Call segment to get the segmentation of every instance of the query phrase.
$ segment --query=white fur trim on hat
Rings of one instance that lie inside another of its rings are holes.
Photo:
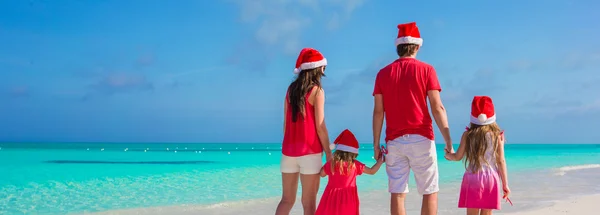
[[[330,150],[334,150],[336,146],[335,144],[330,144],[329,146]]]
[[[294,70],[294,74],[298,74],[303,70],[312,69],[327,65],[327,60],[328,59],[324,58],[323,59],[319,61],[313,62],[302,63],[299,68],[295,68]]]
[[[472,116],[470,118],[470,122],[477,125],[488,125],[494,123],[496,120],[496,115],[494,115],[488,118],[486,115],[487,114],[480,114],[477,118]]]
[[[400,37],[396,39],[395,44],[397,46],[401,44],[416,44],[420,46],[422,45],[423,41],[423,39],[422,38],[418,38],[409,36],[403,36],[405,37]]]
[[[346,145],[337,144],[336,146],[336,150],[344,151],[352,153],[358,154],[358,148],[351,147]]]

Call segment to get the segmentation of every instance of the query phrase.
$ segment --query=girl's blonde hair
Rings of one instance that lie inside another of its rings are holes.
[[[488,149],[488,141],[492,142],[493,151],[498,159],[498,151],[497,149],[499,138],[498,138],[501,134],[501,129],[495,122],[488,125],[478,125],[471,123],[470,126],[466,132],[466,137],[465,144],[466,142],[465,152],[466,154],[464,162],[465,164],[465,168],[475,173],[482,169],[483,163],[492,166],[497,164],[489,164],[485,158],[485,154]],[[486,139],[490,136],[491,140]]]
[[[338,171],[341,175],[345,175],[349,173],[355,166],[354,160],[355,161],[358,154],[344,151],[336,150],[333,154],[333,158],[331,164],[331,171],[334,175]],[[346,166],[345,170],[343,169],[345,163],[347,165]]]

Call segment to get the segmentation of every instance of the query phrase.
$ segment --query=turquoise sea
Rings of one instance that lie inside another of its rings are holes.
[[[187,205],[205,206],[209,208],[234,202],[277,198],[281,193],[279,166],[280,144],[201,144],[111,143],[1,143],[0,148],[0,214],[62,214],[105,211],[122,209]],[[506,150],[510,177],[513,187],[514,199],[525,201],[534,197],[530,194],[522,193],[514,187],[525,189],[542,184],[563,183],[549,181],[563,176],[569,171],[594,169],[600,167],[600,145],[588,144],[508,144]],[[443,145],[438,145],[438,150],[441,187],[453,187],[462,179],[463,167],[462,163],[443,160]],[[360,193],[382,192],[387,189],[386,169],[382,168],[375,176],[362,176],[357,180]],[[371,144],[363,144],[358,159],[369,165],[373,164]],[[578,192],[600,192],[600,187],[585,185]],[[322,179],[321,191],[325,187],[326,179]],[[580,178],[596,177],[583,174]]]

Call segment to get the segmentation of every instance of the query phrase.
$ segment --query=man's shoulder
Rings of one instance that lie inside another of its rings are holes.
[[[399,64],[399,60],[394,60],[394,61],[388,64],[379,70],[378,74],[384,73],[389,72],[387,73],[391,72],[392,68],[394,68],[394,65]]]
[[[424,67],[430,69],[434,69],[434,67],[430,64],[426,62],[416,59],[413,60],[414,64],[419,65],[417,66]]]
[[[378,75],[387,74],[391,73],[394,69],[395,68],[400,68],[396,65],[402,64],[406,65],[407,64],[412,64],[418,68],[423,68],[427,70],[431,70],[435,71],[434,67],[430,64],[426,62],[419,60],[415,58],[412,58],[408,60],[403,60],[399,59],[395,60],[382,68],[379,70]]]
[[[395,64],[397,64],[397,61],[392,61],[394,62],[391,62],[383,67],[383,68],[380,69],[380,72],[388,70]]]

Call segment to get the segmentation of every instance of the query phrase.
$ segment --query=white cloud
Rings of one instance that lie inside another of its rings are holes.
[[[302,45],[302,35],[307,33],[308,31],[313,32],[318,31],[320,27],[332,30],[339,28],[343,22],[349,19],[354,11],[364,4],[365,0],[330,0],[326,1],[310,0],[238,0],[234,2],[240,7],[240,18],[242,22],[250,26],[253,30],[255,41],[263,45],[272,47],[276,47],[288,54],[296,54]],[[316,20],[330,20],[323,22]]]
[[[595,100],[597,101],[592,101],[592,102],[571,108],[570,111],[580,112],[589,112],[600,111],[600,100]]]
[[[299,2],[299,4],[303,5],[312,9],[315,11],[321,10],[320,9],[319,0],[298,0]]]
[[[339,14],[337,13],[333,13],[332,16],[328,22],[327,27],[328,30],[335,30],[339,28],[341,24],[341,19]]]
[[[585,69],[593,68],[600,65],[600,53],[595,53],[579,51],[572,51],[565,54],[558,55],[554,55],[549,57],[537,59],[522,59],[513,61],[509,63],[507,69],[510,69],[511,71],[526,72],[530,72],[535,71],[547,73],[549,71],[555,71],[564,72],[564,70],[573,71],[577,71]]]
[[[337,0],[340,4],[345,5],[345,11],[348,15],[352,13],[356,9],[361,6],[365,3],[365,0]]]
[[[365,0],[330,0],[329,2],[342,11],[335,10],[328,12],[331,14],[326,26],[328,30],[335,30],[341,27],[342,23],[348,21],[351,17],[354,11],[365,3]]]

